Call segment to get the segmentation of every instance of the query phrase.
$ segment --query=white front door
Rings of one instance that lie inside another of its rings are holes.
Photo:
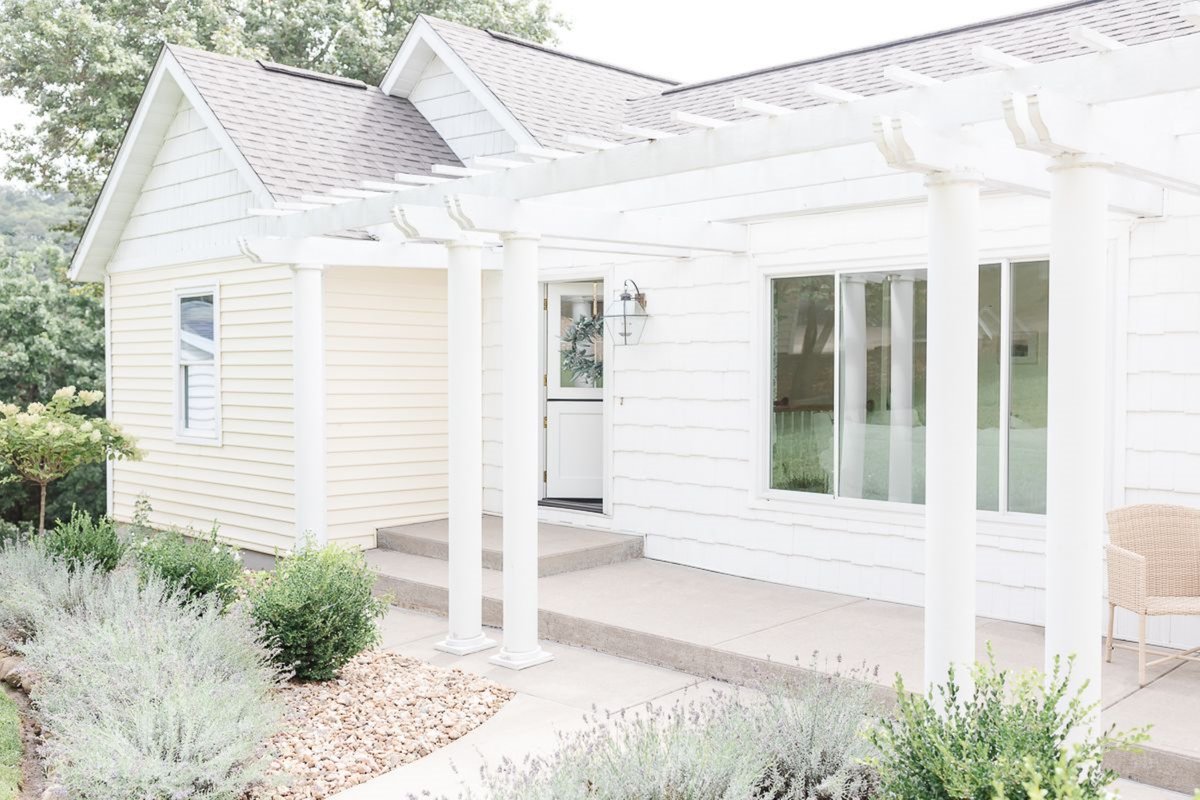
[[[546,355],[546,477],[545,495],[548,499],[601,500],[603,492],[603,349],[601,323],[603,312],[603,281],[564,282],[547,284]]]

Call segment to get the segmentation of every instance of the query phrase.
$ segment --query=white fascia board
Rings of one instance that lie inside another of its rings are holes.
[[[1002,99],[1014,92],[1029,92],[1041,87],[1063,87],[1083,103],[1098,104],[1200,88],[1200,74],[1193,68],[1200,59],[1200,35],[1153,42],[1105,53],[1091,53],[1020,69],[978,73],[933,86],[904,89],[851,102],[810,107],[785,116],[750,119],[720,129],[686,134],[659,141],[631,143],[618,148],[483,176],[464,178],[404,193],[371,198],[273,220],[271,229],[285,235],[310,235],[387,222],[396,202],[437,205],[449,194],[468,194],[515,199],[540,198],[647,180],[680,173],[758,161],[799,153],[839,148],[871,142],[874,117],[914,114],[936,131],[1002,119]],[[663,203],[688,201],[684,196]]]
[[[539,144],[532,135],[495,94],[470,68],[452,47],[438,35],[422,15],[414,22],[397,55],[380,85],[380,89],[386,94],[407,98],[415,83],[410,76],[418,63],[422,72],[431,60],[426,56],[430,53],[443,62],[517,143],[534,146]]]
[[[181,97],[185,98],[227,155],[254,196],[255,201],[263,205],[271,204],[272,196],[216,117],[168,47],[164,45],[121,144],[111,169],[76,249],[68,273],[70,279],[80,281],[95,281],[100,279],[140,194],[140,188],[153,165],[153,160],[174,117]]]

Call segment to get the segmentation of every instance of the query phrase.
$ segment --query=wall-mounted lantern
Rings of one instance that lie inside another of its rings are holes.
[[[610,302],[604,315],[606,332],[611,337],[615,345],[634,345],[639,342],[648,317],[645,307],[645,296],[633,280],[626,279],[621,293],[618,299]],[[633,292],[629,291],[632,284]]]

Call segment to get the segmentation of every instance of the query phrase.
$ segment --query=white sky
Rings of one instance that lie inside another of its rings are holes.
[[[551,0],[551,5],[570,20],[573,28],[560,35],[561,49],[671,79],[690,82],[772,66],[1053,5],[1065,0],[736,0],[720,3],[702,0]]]
[[[564,50],[671,79],[689,82],[771,66],[1051,5],[1057,0],[816,0],[740,0],[719,4],[702,0],[551,0],[553,6],[570,20],[573,28],[561,34],[559,46]],[[0,96],[0,129],[9,130],[15,123],[30,121],[28,110],[13,98]]]

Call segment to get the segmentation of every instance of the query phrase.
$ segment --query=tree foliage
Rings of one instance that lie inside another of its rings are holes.
[[[190,0],[186,3],[157,0],[0,0],[0,92],[14,95],[32,106],[39,120],[31,130],[18,130],[0,139],[0,146],[9,156],[8,176],[50,191],[67,190],[88,207],[98,191],[100,180],[112,161],[164,40],[232,55],[262,57],[276,62],[378,82],[416,15],[426,13],[471,25],[497,29],[538,41],[552,40],[563,19],[552,13],[546,0]]]
[[[47,403],[33,402],[22,409],[14,404],[0,405],[0,462],[17,477],[38,487],[40,498],[38,530],[45,531],[46,488],[52,482],[65,476],[79,466],[123,458],[140,458],[134,439],[125,435],[116,424],[102,418],[92,418],[79,413],[80,409],[95,405],[103,399],[103,392],[86,390],[78,393],[73,385],[57,390]]]

